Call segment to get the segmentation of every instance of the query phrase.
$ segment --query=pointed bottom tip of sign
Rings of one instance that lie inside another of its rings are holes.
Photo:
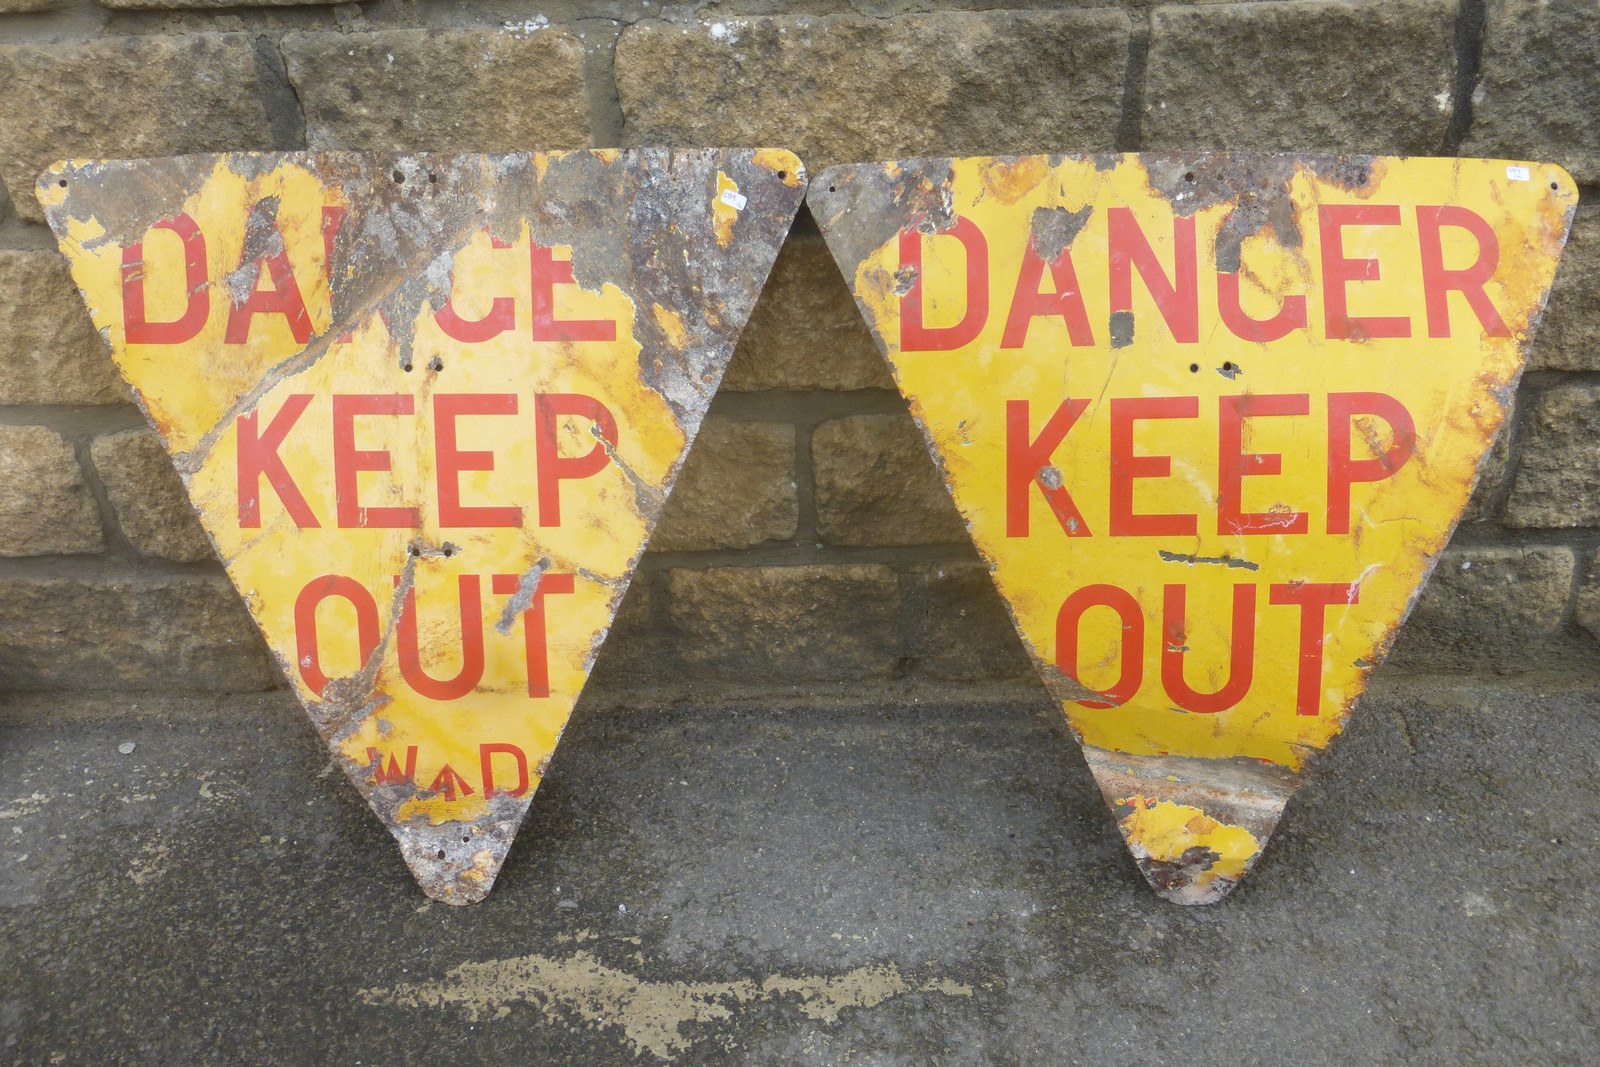
[[[510,836],[482,838],[469,832],[449,835],[439,833],[440,827],[429,833],[400,831],[396,833],[404,860],[422,891],[432,900],[454,906],[463,906],[481,902],[490,894],[510,846]]]
[[[1134,860],[1156,893],[1170,902],[1187,905],[1213,904],[1227,896],[1257,862],[1298,781],[1292,773],[1249,761],[1163,756],[1133,756],[1085,746],[1086,757]]]

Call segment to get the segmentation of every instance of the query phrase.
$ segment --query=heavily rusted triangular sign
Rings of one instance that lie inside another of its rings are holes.
[[[334,756],[394,835],[423,890],[441,902],[470,903],[487,895],[539,782],[658,515],[803,196],[803,169],[785,150],[642,150],[500,155],[231,154],[131,162],[63,162],[40,180],[39,196],[98,327],[175,462],[227,570]]]
[[[1310,762],[1340,730],[1460,518],[1515,387],[1578,199],[1571,179],[1556,166],[1474,160],[1201,155],[1188,157],[1114,156],[939,159],[838,167],[813,180],[809,205],[887,358],[1032,657],[1065,711],[1138,865],[1159,894],[1184,904],[1220,900],[1254,863]]]

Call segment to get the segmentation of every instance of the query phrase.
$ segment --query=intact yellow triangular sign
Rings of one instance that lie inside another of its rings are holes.
[[[39,196],[101,334],[177,465],[219,556],[333,755],[391,831],[423,890],[449,904],[477,901],[489,892],[804,192],[800,161],[784,150],[647,150],[500,155],[230,154],[147,161],[61,163],[40,180]]]
[[[1381,661],[1468,501],[1481,462],[1503,422],[1578,199],[1572,180],[1557,166],[1507,161],[1221,155],[1038,156],[918,160],[833,168],[814,180],[808,200],[1041,674],[1066,713],[1134,857],[1157,893],[1185,904],[1220,900],[1254,863],[1311,761],[1341,730],[1373,667]]]

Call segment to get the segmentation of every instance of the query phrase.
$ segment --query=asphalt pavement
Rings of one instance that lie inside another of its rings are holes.
[[[10,698],[0,711],[0,1063],[33,1064],[1196,1064],[1585,1064],[1600,1056],[1600,689],[1556,683],[1407,679],[1381,673],[1343,740],[1292,804],[1258,869],[1222,904],[1188,909],[1154,898],[1135,870],[1059,715],[1036,689],[997,698],[870,693],[854,700],[580,707],[490,899],[464,909],[429,902],[413,884],[387,834],[328,760],[287,692],[241,697]]]

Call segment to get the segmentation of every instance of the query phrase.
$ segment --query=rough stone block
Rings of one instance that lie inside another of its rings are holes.
[[[668,573],[669,615],[679,653],[697,669],[719,678],[755,681],[824,681],[889,675],[900,659],[900,597],[897,575],[881,565],[675,569]]]
[[[128,401],[130,396],[114,368],[107,345],[96,333],[63,257],[52,251],[0,249],[0,404],[108,404]]]
[[[747,548],[765,541],[793,538],[798,520],[798,502],[793,470],[795,450],[794,428],[787,424],[706,419],[650,543],[656,551],[689,551],[728,548]]]
[[[328,0],[94,0],[100,6],[117,10],[212,10],[241,7],[301,6],[315,4],[326,4]]]
[[[1502,428],[1480,468],[1478,482],[1462,518],[1462,523],[1479,523],[1494,520],[1498,514],[1496,503],[1508,474],[1510,459],[1510,446],[1515,424],[1515,397],[1508,407]]]
[[[1517,673],[1558,666],[1560,657],[1550,652],[1561,635],[1576,563],[1573,551],[1565,546],[1519,547],[1447,548],[1410,619],[1400,633],[1389,662],[1402,667],[1441,671]]]
[[[652,602],[651,575],[641,572],[636,574],[627,591],[605,641],[601,646],[591,676],[590,686],[604,688],[676,679],[674,664],[665,657],[661,638],[652,624]]]
[[[1600,384],[1575,383],[1556,386],[1522,402],[1530,407],[1520,463],[1506,509],[1506,524],[1517,527],[1556,528],[1600,525]]]
[[[1600,182],[1600,125],[1594,118],[1600,111],[1600,19],[1591,0],[1489,0],[1479,80],[1474,96],[1474,123],[1463,147],[1463,154],[1556,162],[1566,167],[1580,184]]]
[[[816,427],[812,442],[818,536],[824,542],[847,545],[892,545],[965,543],[969,537],[918,431],[908,415],[864,415],[834,420]]]
[[[271,149],[271,128],[260,98],[256,65],[249,35],[204,33],[175,36],[108,37],[85,41],[0,46],[0,172],[20,216],[37,221],[44,219],[33,190],[36,178],[50,163],[63,158],[137,158],[222,150]]]
[[[1567,244],[1562,254],[1543,321],[1538,328],[1529,357],[1529,369],[1574,370],[1600,370],[1600,204],[1592,193],[1583,197]]]
[[[722,387],[733,391],[822,389],[829,390],[894,389],[886,364],[865,324],[845,282],[821,238],[813,235],[792,236],[783,246],[735,351]]]
[[[258,691],[281,683],[240,598],[222,575],[188,575],[151,578],[131,576],[116,578],[13,578],[0,580],[0,690],[95,689],[189,691]]]
[[[1600,642],[1600,552],[1596,552],[1589,562],[1585,578],[1580,583],[1576,599],[1575,620],[1595,641]]]
[[[947,563],[930,567],[927,578],[927,606],[920,660],[921,671],[938,679],[958,681],[977,681],[1027,676],[1033,668],[986,567],[973,563]]]
[[[117,523],[137,551],[145,555],[187,562],[211,560],[215,555],[179,477],[154,431],[131,430],[96,438],[91,445],[91,457],[107,491]]]
[[[583,47],[566,31],[400,29],[366,33],[290,33],[281,44],[292,83],[304,109],[309,148],[414,151],[517,151],[585,147],[590,138],[583,78]]]
[[[1455,0],[1404,0],[1367,4],[1309,0],[1305,2],[1159,8],[1152,13],[1142,142],[1146,149],[1253,149],[1438,154],[1453,110]]]
[[[54,431],[42,426],[0,426],[0,556],[16,557],[100,552],[104,546],[98,506],[84,481],[71,444]]]
[[[624,27],[617,46],[616,69],[627,143],[778,144],[797,151],[814,173],[832,163],[933,155],[1110,149],[1120,117],[1131,24],[1126,13],[1110,11],[958,12],[871,18],[848,15],[756,18],[682,24],[647,21]]]

